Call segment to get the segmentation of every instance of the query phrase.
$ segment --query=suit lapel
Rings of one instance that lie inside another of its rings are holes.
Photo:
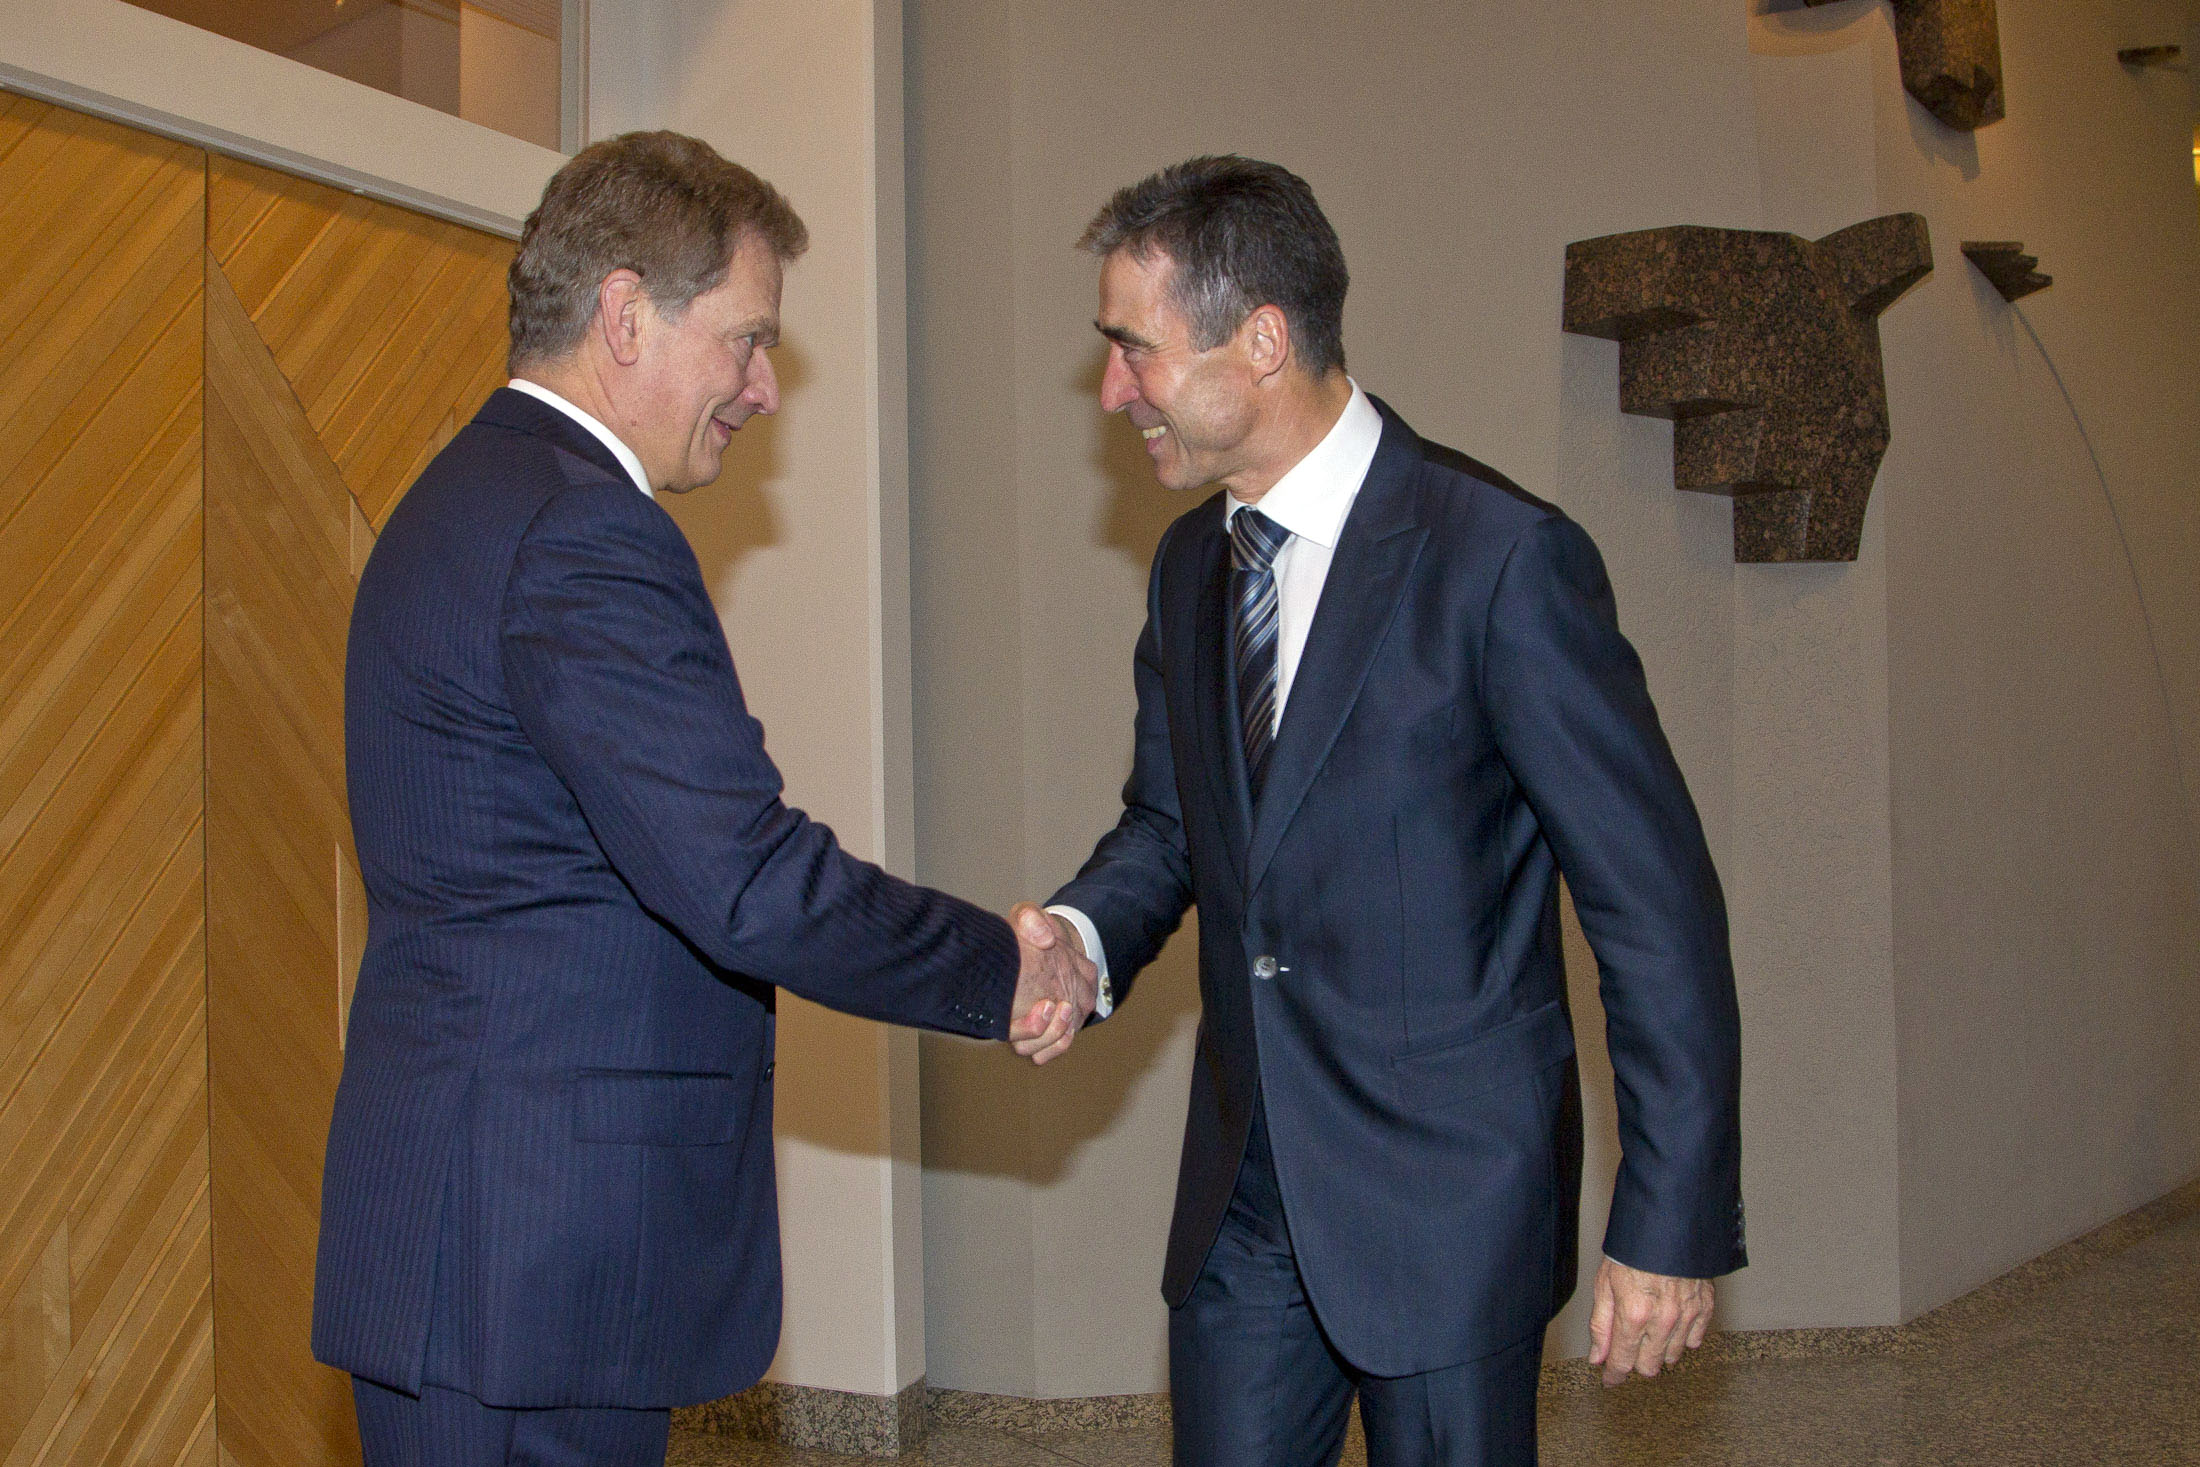
[[[1196,589],[1193,635],[1189,639],[1192,668],[1192,701],[1201,757],[1216,810],[1229,847],[1229,870],[1242,879],[1252,816],[1241,738],[1239,734],[1235,681],[1228,659],[1230,556],[1219,494],[1211,504],[1212,513],[1195,545],[1192,584]]]
[[[1360,695],[1376,652],[1391,621],[1428,531],[1417,522],[1415,487],[1420,459],[1413,432],[1386,409],[1379,448],[1341,533],[1270,755],[1262,796],[1254,811],[1245,882],[1247,895],[1256,890],[1289,825]]]

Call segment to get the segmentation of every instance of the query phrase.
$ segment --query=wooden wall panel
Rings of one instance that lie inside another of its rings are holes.
[[[503,381],[507,335],[505,276],[515,247],[507,241],[241,162],[216,158],[209,183],[209,247],[375,530],[430,458]]]
[[[0,1463],[214,1463],[203,921],[200,497],[204,154],[22,98],[0,96],[0,233],[10,261],[0,280]]]
[[[504,280],[511,244],[250,165],[217,158],[209,165],[207,254],[207,789],[215,1306],[220,1449],[227,1467],[292,1467],[357,1461],[347,1380],[310,1361],[308,1339],[322,1156],[341,1056],[346,1010],[366,937],[365,903],[346,819],[342,739],[343,651],[353,587],[378,530],[411,480],[505,376]]]
[[[354,578],[405,485],[503,378],[506,243],[26,100],[0,95],[0,230],[11,268],[0,280],[0,1467],[107,1462],[275,1467],[356,1462],[347,1380],[310,1360],[308,1335],[321,1160],[365,910],[343,804],[342,652]]]
[[[340,918],[343,864],[349,857],[342,746],[343,653],[352,589],[353,497],[225,276],[207,256],[206,627],[208,929],[219,1430],[222,1451],[242,1467],[291,1467],[358,1460],[347,1378],[310,1360],[310,1316],[323,1151],[341,1059],[339,1036],[347,943]]]

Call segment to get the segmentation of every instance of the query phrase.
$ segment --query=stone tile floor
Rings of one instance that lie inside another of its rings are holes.
[[[2200,1215],[2194,1215],[2073,1270],[2019,1290],[1985,1291],[1895,1352],[1788,1358],[1693,1357],[1667,1376],[1608,1392],[1585,1382],[1577,1366],[1548,1369],[1539,1412],[1543,1467],[1833,1467],[2107,1467],[2200,1467]],[[1170,1458],[1165,1428],[1036,1436],[969,1427],[936,1427],[922,1448],[897,1460],[932,1467],[1162,1467]],[[675,1433],[669,1467],[846,1467],[868,1461],[696,1433]],[[1357,1432],[1343,1454],[1346,1467],[1365,1464]]]

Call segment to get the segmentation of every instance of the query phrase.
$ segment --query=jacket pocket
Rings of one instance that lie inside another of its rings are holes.
[[[738,1139],[744,1131],[754,1088],[727,1074],[592,1070],[581,1072],[574,1081],[574,1139],[586,1142],[672,1146],[723,1145]]]
[[[1574,1054],[1574,1038],[1563,1003],[1554,1001],[1469,1039],[1434,1049],[1401,1056],[1393,1061],[1401,1102],[1408,1111],[1423,1112],[1454,1106],[1508,1082],[1519,1083]]]

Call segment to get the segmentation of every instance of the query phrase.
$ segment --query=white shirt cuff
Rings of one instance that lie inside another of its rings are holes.
[[[1083,912],[1069,906],[1053,906],[1045,909],[1051,914],[1060,916],[1070,923],[1081,939],[1087,956],[1095,965],[1098,971],[1097,994],[1093,1017],[1104,1019],[1111,1014],[1114,1005],[1108,965],[1103,942],[1095,926]]]

